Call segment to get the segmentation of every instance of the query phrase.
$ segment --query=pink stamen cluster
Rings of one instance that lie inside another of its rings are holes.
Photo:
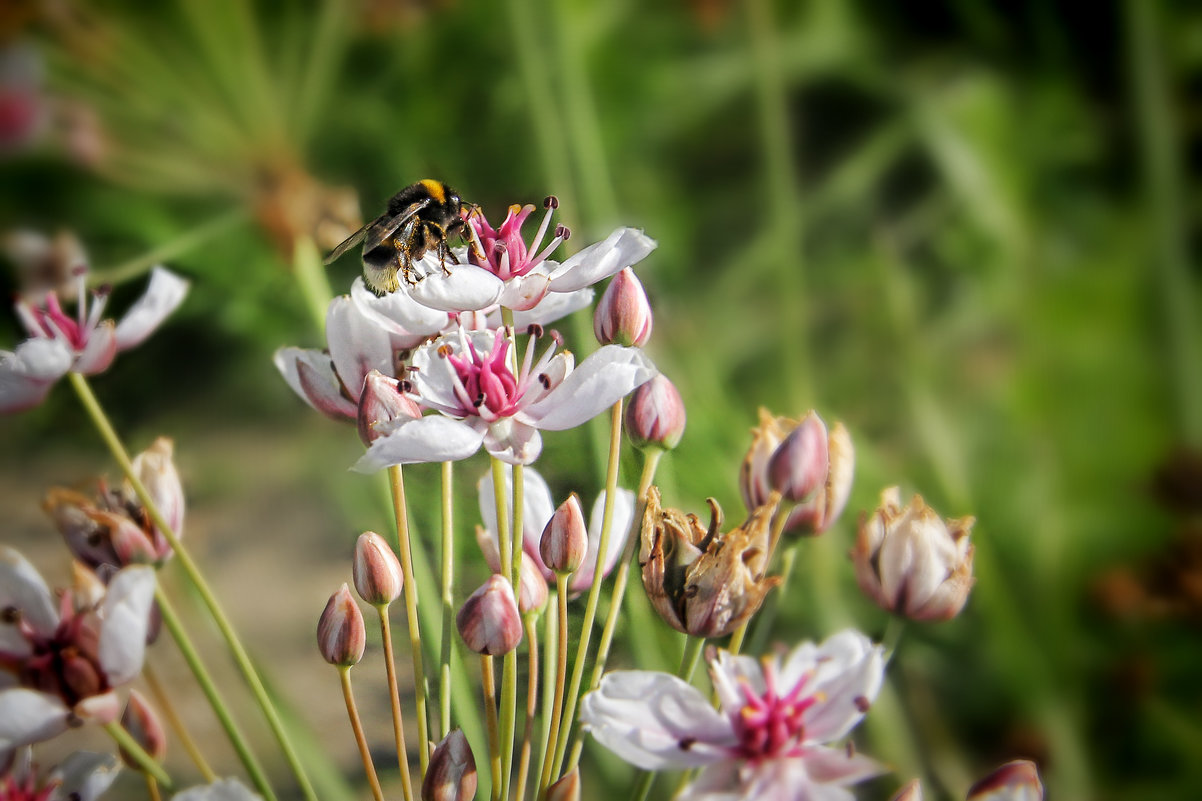
[[[534,348],[542,329],[532,326],[531,336],[520,368],[516,375],[510,366],[507,356],[511,344],[504,328],[497,329],[491,351],[479,352],[469,336],[461,335],[461,354],[455,354],[448,345],[439,351],[454,369],[454,392],[461,405],[460,412],[463,416],[476,415],[489,422],[515,414],[520,408],[535,376],[544,384],[547,380],[542,374],[542,370],[554,355],[555,345],[549,346],[536,365],[533,361]]]
[[[777,694],[774,666],[765,660],[764,668],[765,692],[761,695],[756,693],[748,681],[742,680],[741,686],[746,702],[738,714],[736,728],[740,741],[740,756],[749,760],[801,756],[804,751],[805,728],[802,720],[804,713],[821,699],[819,694],[805,696],[805,689],[811,674],[805,674],[792,689],[782,696]]]
[[[52,291],[47,294],[44,303],[45,308],[39,308],[25,302],[17,303],[17,313],[30,336],[53,339],[61,338],[77,351],[84,350],[92,333],[100,323],[108,299],[109,289],[104,286],[93,293],[94,300],[89,311],[87,301],[84,276],[85,271],[81,269],[76,272],[78,291],[76,319],[71,318],[63,309],[56,293]]]
[[[564,241],[570,237],[570,231],[562,225],[557,225],[552,240],[540,251],[540,246],[550,224],[551,217],[559,201],[552,195],[544,203],[546,213],[534,238],[528,247],[521,235],[521,228],[526,219],[534,210],[534,205],[510,206],[505,220],[498,229],[494,229],[481,214],[475,213],[467,215],[467,222],[474,247],[469,248],[469,258],[472,263],[489,270],[503,281],[524,276],[540,264]]]
[[[60,623],[50,636],[40,635],[23,619],[17,618],[17,628],[30,647],[32,653],[22,657],[0,651],[0,666],[15,671],[20,685],[58,696],[70,707],[82,700],[106,692],[111,688],[99,661],[99,634],[94,616],[86,613],[91,610],[76,611],[70,593],[64,593],[60,602]],[[15,617],[20,614],[16,610],[8,609],[0,613],[6,617]]]
[[[0,783],[0,801],[49,801],[62,782],[57,780],[51,782],[39,789],[36,784],[36,780],[32,773],[19,782],[12,776],[5,777]]]

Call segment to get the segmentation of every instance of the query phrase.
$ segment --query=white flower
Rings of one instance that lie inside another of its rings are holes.
[[[120,763],[114,755],[80,751],[70,754],[41,781],[37,779],[31,749],[24,748],[14,755],[13,763],[6,776],[2,766],[9,760],[0,751],[0,799],[41,799],[45,801],[94,801],[108,789],[122,769]],[[13,795],[5,794],[6,782],[8,792]]]
[[[174,795],[172,801],[261,801],[261,796],[253,793],[236,779],[227,778],[218,780],[208,785],[192,787]]]
[[[14,668],[14,675],[0,672],[0,752],[54,737],[78,721],[92,719],[105,722],[115,719],[121,710],[113,688],[131,681],[141,671],[156,580],[152,567],[131,565],[115,573],[99,601],[76,599],[66,592],[58,605],[37,570],[14,549],[0,545],[0,664]]]
[[[656,368],[639,349],[608,346],[599,349],[574,369],[570,352],[557,353],[553,343],[536,362],[534,354],[539,337],[533,334],[516,371],[509,360],[510,343],[503,328],[495,331],[466,331],[461,329],[420,347],[412,359],[412,380],[422,405],[441,413],[399,422],[375,441],[354,469],[367,472],[398,464],[463,459],[484,447],[492,456],[512,464],[530,464],[541,453],[541,430],[567,430],[592,418],[656,374]]]
[[[118,352],[134,347],[144,341],[183,300],[188,288],[188,281],[161,267],[155,267],[145,294],[134,303],[120,321],[102,318],[109,292],[103,288],[92,293],[90,303],[85,287],[86,268],[78,270],[75,279],[78,292],[75,317],[64,312],[56,291],[47,292],[41,304],[19,299],[15,312],[30,336],[12,351],[0,351],[0,412],[20,411],[39,404],[55,381],[71,371],[90,375],[106,371]]]
[[[786,655],[757,660],[720,651],[710,662],[710,674],[721,705],[715,710],[707,697],[691,685],[669,674],[645,671],[623,671],[607,673],[597,690],[583,698],[581,720],[596,739],[623,759],[645,770],[678,770],[702,768],[696,779],[682,790],[678,798],[731,801],[770,798],[785,801],[843,801],[854,797],[844,787],[881,773],[879,764],[846,748],[827,745],[844,738],[861,719],[882,685],[883,651],[857,631],[846,630],[817,645],[806,641]]]
[[[523,548],[547,581],[554,580],[554,573],[543,563],[540,552],[541,537],[556,508],[550,491],[543,477],[535,469],[527,467],[524,472]],[[609,541],[602,567],[603,575],[609,575],[620,555],[629,533],[634,514],[634,492],[620,487],[615,494]],[[569,591],[574,594],[582,592],[591,586],[597,562],[606,493],[603,489],[592,507],[588,528],[588,548],[579,568],[573,573],[568,583]],[[488,534],[495,541],[497,537],[496,510],[492,476],[490,471],[482,477],[478,484],[478,496],[480,512]],[[512,471],[506,468],[506,497],[512,497]]]

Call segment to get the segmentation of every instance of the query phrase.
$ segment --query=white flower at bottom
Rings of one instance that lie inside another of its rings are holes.
[[[854,797],[845,787],[881,773],[883,769],[875,761],[844,748],[826,745],[845,737],[861,719],[880,688],[883,670],[882,650],[861,633],[847,629],[818,645],[806,641],[785,655],[758,660],[721,651],[710,662],[710,674],[721,705],[715,710],[707,697],[691,685],[669,674],[645,671],[619,671],[606,674],[598,688],[582,700],[581,721],[601,744],[645,771],[702,768],[697,778],[683,789],[677,798],[708,801],[769,798],[785,801],[843,801]]]

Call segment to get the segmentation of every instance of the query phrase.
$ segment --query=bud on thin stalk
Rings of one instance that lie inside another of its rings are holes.
[[[581,793],[581,786],[578,768],[574,768],[547,789],[546,801],[580,801]]]
[[[625,427],[627,435],[635,446],[643,450],[650,448],[673,449],[679,444],[686,426],[686,410],[681,396],[670,380],[662,374],[658,374],[635,390],[625,413]]]
[[[331,596],[319,620],[317,631],[317,638],[319,649],[324,659],[332,665],[349,668],[360,661],[364,653],[366,637],[365,624],[361,613],[349,590],[345,583]]]
[[[165,731],[157,715],[146,699],[136,690],[131,690],[126,707],[121,718],[121,725],[150,757],[160,762],[166,757],[166,736]],[[125,764],[134,769],[140,770],[141,766],[124,749],[120,749],[120,755]]]
[[[616,344],[626,346],[642,347],[649,339],[653,325],[652,311],[642,286],[630,267],[626,267],[614,276],[598,303],[594,317],[594,334],[601,344]]]
[[[499,574],[494,574],[467,599],[457,616],[457,626],[464,641],[471,650],[484,655],[502,655],[516,648],[522,637],[522,627],[520,613],[510,582]]]
[[[478,779],[474,756],[466,738],[460,729],[454,729],[435,747],[429,763],[428,770],[422,783],[421,794],[422,801],[470,801],[475,797]]]
[[[967,801],[1043,801],[1044,789],[1036,765],[1029,760],[1015,760],[1004,764],[990,774],[977,782],[970,788],[966,797]]]
[[[558,507],[544,528],[540,542],[540,553],[543,563],[554,572],[566,575],[576,571],[582,563],[588,548],[588,531],[578,496],[574,493]]]
[[[403,574],[399,560],[389,545],[380,535],[370,531],[361,534],[356,543],[353,564],[353,581],[357,592],[364,601],[376,607],[389,605],[400,596],[404,584]]]

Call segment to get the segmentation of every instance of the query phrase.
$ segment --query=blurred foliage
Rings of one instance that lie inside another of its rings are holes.
[[[908,627],[864,749],[899,767],[898,782],[922,774],[935,797],[959,797],[971,779],[1012,755],[1038,758],[1053,799],[1189,798],[1202,783],[1200,450],[1198,225],[1202,204],[1198,189],[1202,10],[1188,3],[946,0],[928,3],[810,2],[454,1],[78,3],[57,0],[0,29],[36,43],[45,60],[49,130],[3,164],[0,223],[80,232],[100,276],[127,277],[148,266],[141,254],[166,247],[171,265],[195,279],[192,296],[166,330],[96,383],[121,426],[142,431],[173,423],[194,435],[240,421],[287,428],[310,416],[267,365],[276,346],[320,342],[290,267],[292,247],[332,214],[331,185],[353,186],[369,218],[397,188],[427,174],[445,179],[495,217],[509,204],[558,194],[576,245],[619,223],[643,226],[661,245],[640,272],[658,315],[650,351],[689,404],[689,432],[660,478],[678,504],[699,511],[707,494],[737,510],[736,472],[758,404],[791,414],[811,407],[850,426],[860,459],[851,510],[868,509],[888,483],[919,492],[948,516],[976,514],[978,584],[966,614],[942,627]],[[854,534],[854,514],[822,540],[799,544],[797,579],[781,605],[777,637],[820,636],[851,621],[879,636],[887,620],[859,597],[843,556]],[[12,454],[85,438],[65,391],[39,409],[0,423]],[[557,493],[588,483],[600,451],[580,432],[549,436],[542,466]],[[84,110],[95,128],[65,132],[64,109]],[[336,291],[354,275],[347,259],[329,271]],[[897,784],[887,777],[867,791],[885,798]],[[589,330],[584,320],[563,325],[577,341]],[[328,455],[312,468],[313,487],[330,468]],[[93,147],[71,149],[90,129]]]

